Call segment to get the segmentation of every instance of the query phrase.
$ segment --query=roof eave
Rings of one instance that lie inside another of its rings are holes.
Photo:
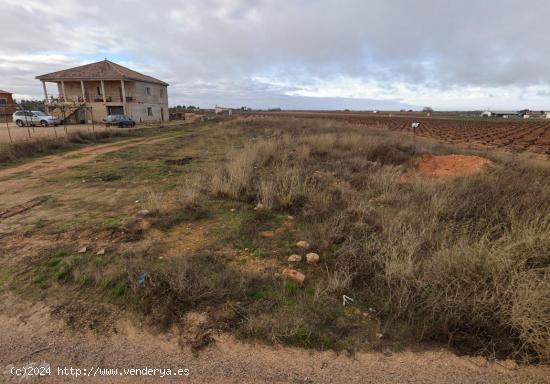
[[[146,83],[161,84],[159,85],[169,86],[169,84],[160,80],[153,80],[147,81],[143,79],[139,79],[125,76],[123,76],[116,78],[97,78],[93,77],[71,78],[61,78],[51,77],[48,75],[42,75],[40,76],[36,76],[35,79],[46,81],[56,82],[67,81],[115,81],[123,80],[130,81],[137,81]]]

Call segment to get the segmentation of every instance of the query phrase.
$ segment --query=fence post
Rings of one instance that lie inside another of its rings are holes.
[[[7,128],[10,141],[11,144],[13,144],[13,142],[9,125],[8,121],[7,106],[4,111],[5,117],[6,126]]]
[[[90,110],[92,125],[92,130],[95,134],[95,124],[93,114],[93,108],[94,107],[90,106]]]
[[[63,123],[66,136],[68,136],[68,133],[66,124],[65,107],[66,106],[62,106],[62,109]]]

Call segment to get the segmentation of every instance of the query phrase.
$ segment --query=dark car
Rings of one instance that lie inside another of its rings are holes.
[[[135,125],[135,121],[131,118],[125,115],[109,115],[103,120],[106,126],[130,127],[134,127]]]

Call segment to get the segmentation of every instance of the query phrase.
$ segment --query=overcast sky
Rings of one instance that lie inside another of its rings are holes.
[[[409,106],[431,106],[437,109],[550,109],[550,3],[546,0],[266,0],[100,0],[86,1],[64,0],[0,0],[0,88],[14,92],[17,98],[43,98],[42,86],[34,76],[106,58],[169,83],[170,104],[198,105],[208,107],[218,104],[233,106],[304,108],[394,109]]]

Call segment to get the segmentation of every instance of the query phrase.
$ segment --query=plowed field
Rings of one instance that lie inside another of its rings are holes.
[[[420,122],[420,127],[415,130],[416,135],[423,137],[429,137],[451,144],[475,146],[500,147],[516,152],[529,151],[541,154],[550,155],[550,120],[541,119],[528,121],[516,119],[461,119],[449,117],[428,117],[417,114],[392,116],[388,114],[329,112],[275,112],[274,114],[300,117],[325,118],[347,121],[354,124],[361,124],[386,128],[395,131],[403,131],[413,133],[412,122]]]

